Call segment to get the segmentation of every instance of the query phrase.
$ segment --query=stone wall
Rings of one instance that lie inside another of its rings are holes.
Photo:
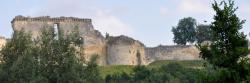
[[[163,46],[161,45],[157,47],[145,48],[146,53],[145,55],[147,59],[147,62],[150,63],[157,60],[200,60],[199,55],[199,50],[194,46],[182,46],[178,45],[168,46]]]
[[[3,37],[0,36],[0,52],[5,45],[6,45],[7,41],[7,39]],[[3,59],[1,53],[0,54],[0,62],[1,64]]]
[[[199,56],[199,51],[196,47],[191,45],[187,46],[174,45],[172,46],[162,46],[162,45],[155,47],[146,47],[141,43],[139,41],[122,35],[123,36],[112,37],[108,38],[109,40],[107,43],[107,61],[109,65],[137,65],[139,64],[146,65],[152,62],[159,60],[201,60],[201,58]],[[138,52],[141,55],[139,56],[138,57]]]
[[[76,27],[78,27],[80,32],[80,36],[84,39],[84,56],[87,62],[89,60],[92,55],[97,54],[99,55],[98,64],[104,65],[106,64],[106,60],[104,60],[106,57],[106,44],[105,39],[98,30],[94,30],[91,20],[92,19],[86,19],[70,17],[64,17],[50,18],[49,16],[35,17],[29,17],[17,16],[12,20],[11,24],[12,23],[13,30],[20,30],[22,29],[27,32],[31,32],[33,38],[36,38],[40,36],[42,28],[54,28],[55,23],[59,29],[64,31],[64,34],[68,34],[70,32]]]
[[[199,53],[198,49],[194,46],[166,46],[150,47],[146,47],[139,41],[123,35],[115,37],[110,37],[106,39],[105,39],[99,31],[95,30],[91,22],[91,19],[86,19],[70,17],[66,17],[50,18],[49,16],[35,17],[31,18],[31,17],[16,16],[12,21],[12,24],[13,30],[21,30],[23,27],[23,30],[27,32],[31,32],[33,38],[38,38],[41,33],[42,28],[54,28],[55,23],[58,27],[58,29],[64,30],[64,34],[67,34],[76,27],[78,27],[80,31],[80,35],[84,40],[84,56],[83,56],[86,60],[87,62],[91,57],[91,56],[96,54],[100,57],[99,58],[96,62],[100,65],[146,65],[154,61],[159,60],[199,60]]]
[[[0,37],[0,50],[4,47],[7,42],[7,41],[4,37]]]
[[[40,33],[40,30],[43,28],[53,28],[54,26],[54,24],[58,24],[59,28],[65,31],[66,32],[70,32],[75,27],[79,27],[80,30],[82,34],[90,34],[95,31],[91,23],[91,20],[89,19],[83,19],[71,17],[66,17],[50,18],[49,16],[35,17],[33,18],[20,16],[16,16],[12,21],[11,23],[12,23],[13,30],[21,30],[23,27],[24,31],[31,32],[33,37],[34,38],[39,37]]]
[[[124,36],[120,36],[116,37],[110,37],[108,41],[107,50],[107,56],[108,56],[107,60],[109,65],[144,65],[146,63],[145,60],[145,54],[144,45],[138,41],[128,37]]]

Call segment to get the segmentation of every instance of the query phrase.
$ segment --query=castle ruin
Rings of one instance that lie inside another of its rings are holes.
[[[36,17],[32,18],[30,17],[16,16],[12,21],[12,27],[14,31],[23,29],[26,32],[31,32],[32,36],[32,38],[38,38],[41,33],[42,28],[53,28],[55,32],[58,32],[59,29],[63,30],[65,34],[72,31],[75,28],[73,27],[78,27],[79,29],[80,36],[85,40],[83,40],[84,44],[84,52],[85,56],[84,56],[87,60],[85,61],[88,61],[92,55],[96,54],[100,56],[99,57],[98,64],[102,65],[106,65],[106,44],[105,39],[98,30],[94,30],[91,20],[92,19],[86,19],[71,17],[65,17],[51,18],[48,16]]]
[[[33,38],[38,38],[41,33],[40,29],[44,28],[51,27],[55,30],[55,33],[58,29],[62,29],[66,33],[72,31],[74,27],[78,27],[79,29],[80,35],[84,40],[83,39],[84,45],[84,55],[83,55],[87,61],[89,60],[92,55],[97,54],[99,55],[97,62],[100,65],[146,65],[154,61],[159,60],[200,60],[199,55],[199,50],[194,46],[165,46],[151,47],[147,47],[139,41],[126,36],[121,35],[121,36],[105,38],[103,36],[99,31],[95,30],[92,24],[91,19],[87,19],[71,17],[62,17],[52,18],[48,16],[36,17],[32,17],[16,16],[12,21],[12,27],[14,31],[23,29],[26,32],[31,32]]]

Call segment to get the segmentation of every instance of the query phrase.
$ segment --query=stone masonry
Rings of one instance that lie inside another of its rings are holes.
[[[97,54],[99,55],[98,64],[102,65],[106,65],[106,46],[105,39],[98,30],[94,30],[91,20],[92,19],[86,19],[71,17],[66,17],[50,18],[49,16],[35,17],[33,18],[29,17],[17,16],[11,21],[13,30],[20,30],[22,29],[27,32],[31,32],[33,38],[38,38],[41,33],[42,28],[55,28],[55,24],[57,27],[57,28],[63,30],[65,34],[66,34],[73,30],[75,28],[73,27],[78,27],[80,32],[80,36],[84,39],[84,56],[87,62],[89,60],[92,55]]]
[[[2,37],[0,37],[0,52],[1,50],[5,45],[7,41],[6,38]]]
[[[92,55],[97,54],[99,55],[99,60],[98,58],[97,63],[100,65],[146,65],[154,61],[159,60],[200,60],[199,56],[199,52],[197,48],[194,46],[165,46],[151,47],[147,47],[139,41],[123,35],[114,37],[104,38],[100,32],[94,29],[93,25],[92,24],[91,19],[87,19],[71,17],[62,17],[52,18],[48,16],[36,17],[31,17],[17,16],[12,20],[11,24],[12,23],[13,30],[20,30],[22,29],[27,32],[31,32],[33,38],[38,38],[41,33],[42,28],[53,28],[62,29],[64,32],[66,34],[71,31],[74,27],[78,27],[80,31],[80,35],[83,39],[84,45],[83,44],[84,50],[84,55],[81,55],[85,57],[86,61],[88,61]]]

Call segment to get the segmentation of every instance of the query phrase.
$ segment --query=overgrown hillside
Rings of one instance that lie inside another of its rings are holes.
[[[205,66],[202,66],[206,63],[205,62],[204,60],[185,60],[181,61],[177,60],[163,60],[159,61],[156,61],[146,66],[146,68],[151,69],[158,69],[163,66],[166,65],[170,64],[171,63],[175,63],[179,64],[184,67],[189,68],[197,69],[201,69]],[[99,67],[100,71],[101,77],[105,78],[107,75],[111,75],[115,74],[120,73],[120,74],[124,72],[125,73],[130,74],[134,73],[133,69],[137,66],[125,65],[111,65],[109,66],[101,66]]]

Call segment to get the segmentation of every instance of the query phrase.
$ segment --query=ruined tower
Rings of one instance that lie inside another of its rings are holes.
[[[144,51],[145,45],[140,42],[129,37],[121,35],[121,36],[114,37],[110,37],[107,43],[107,58],[108,64],[113,65],[143,65],[147,64],[145,56],[145,49]]]
[[[32,38],[38,38],[41,33],[42,28],[49,28],[49,27],[53,28],[55,32],[58,32],[59,29],[63,30],[65,34],[66,33],[69,32],[75,28],[73,27],[78,27],[80,32],[80,36],[85,39],[83,41],[84,43],[84,56],[87,61],[89,60],[92,55],[98,54],[99,58],[97,61],[99,65],[105,65],[106,63],[106,44],[105,39],[101,34],[100,32],[94,29],[92,24],[91,19],[86,19],[71,17],[64,17],[50,18],[49,16],[35,17],[31,17],[17,16],[11,21],[13,30],[19,30],[23,29],[26,32],[31,32],[32,36]]]

